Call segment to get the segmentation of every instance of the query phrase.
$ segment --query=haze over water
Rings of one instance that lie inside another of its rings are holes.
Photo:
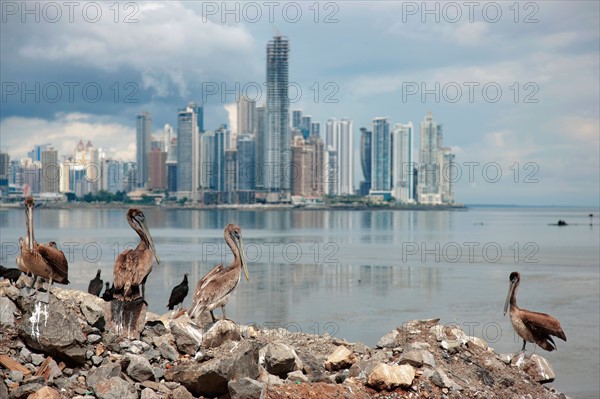
[[[189,273],[190,292],[183,306],[190,306],[195,283],[217,263],[231,261],[231,255],[223,240],[223,229],[228,222],[241,225],[251,281],[242,279],[226,307],[227,317],[241,323],[255,323],[262,327],[280,327],[308,333],[329,333],[335,336],[372,345],[383,335],[401,323],[412,319],[441,318],[441,322],[459,324],[467,333],[486,339],[498,353],[519,351],[523,342],[513,333],[508,315],[502,315],[510,271],[520,271],[522,276],[518,302],[521,307],[550,314],[559,319],[568,338],[568,343],[557,339],[558,351],[549,353],[538,348],[536,352],[547,358],[555,369],[557,389],[575,398],[599,397],[600,329],[599,210],[591,208],[509,208],[475,207],[465,211],[321,211],[296,210],[264,211],[143,209],[161,261],[154,268],[147,281],[147,298],[150,312],[163,313],[172,288],[181,282],[184,273]],[[112,282],[114,258],[127,245],[136,246],[139,238],[125,220],[125,209],[83,209],[61,210],[40,208],[35,210],[35,235],[39,242],[56,241],[70,260],[69,288],[84,290],[98,268],[102,269],[102,279]],[[13,268],[18,239],[25,231],[23,209],[2,209],[0,213],[2,250],[0,262]],[[548,226],[560,219],[567,220],[569,227]],[[588,216],[594,214],[592,227]]]

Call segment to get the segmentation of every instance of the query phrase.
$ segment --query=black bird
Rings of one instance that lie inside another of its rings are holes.
[[[184,274],[184,278],[182,282],[178,285],[174,287],[171,293],[167,307],[169,310],[173,310],[175,306],[182,303],[187,295],[189,290],[188,283],[187,274]]]
[[[88,288],[88,293],[99,297],[102,290],[103,285],[103,281],[100,277],[101,273],[101,269],[98,269],[95,278],[91,280],[90,281]]]
[[[2,277],[12,282],[13,283],[15,283],[21,275],[22,271],[16,268],[7,268],[1,265],[0,266],[0,277]]]
[[[114,287],[114,283],[113,285],[110,289],[109,287],[109,283],[107,281],[106,284],[106,288],[102,296],[102,299],[105,301],[109,302],[113,300],[114,299],[113,295]]]

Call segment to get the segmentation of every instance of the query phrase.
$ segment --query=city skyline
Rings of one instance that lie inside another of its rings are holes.
[[[337,23],[324,24],[324,9],[317,24],[307,6],[301,20],[291,23],[277,13],[275,26],[292,41],[290,57],[290,79],[302,89],[302,96],[288,108],[301,109],[323,128],[329,117],[353,119],[355,158],[359,159],[359,127],[371,128],[371,119],[378,115],[389,115],[391,124],[412,122],[417,125],[429,110],[442,122],[463,174],[454,188],[460,203],[579,204],[596,203],[599,195],[598,72],[598,5],[581,2],[570,3],[570,18],[565,18],[559,3],[540,3],[535,23],[524,24],[524,9],[515,23],[513,11],[503,5],[502,20],[491,22],[482,17],[480,8],[471,22],[466,8],[458,24],[430,15],[424,24],[420,15],[404,15],[401,3],[378,3],[338,2]],[[141,6],[137,24],[116,24],[108,18],[97,23],[111,28],[92,32],[87,22],[23,24],[20,18],[9,18],[3,26],[2,45],[3,84],[17,83],[17,94],[7,95],[15,87],[6,85],[0,127],[2,134],[0,150],[8,152],[12,159],[23,157],[31,149],[26,143],[52,143],[61,155],[81,138],[89,139],[116,159],[135,160],[135,126],[130,116],[146,110],[152,114],[155,134],[166,123],[176,127],[176,116],[171,112],[191,100],[200,102],[205,95],[206,128],[213,131],[224,122],[233,127],[236,94],[244,88],[251,89],[254,83],[262,89],[260,104],[265,101],[264,66],[264,45],[273,35],[272,21],[220,23],[221,15],[203,16],[200,4],[175,2]],[[130,44],[154,38],[160,24],[176,21],[192,41],[211,36],[203,50],[189,54],[188,48],[175,41],[170,47],[158,46],[155,51],[135,50]],[[103,89],[101,101],[93,102],[82,99],[81,90],[75,90],[75,100],[69,103],[64,82],[78,82],[78,89],[91,82]],[[62,101],[49,102],[50,91],[41,91],[47,83],[56,82],[64,91]],[[83,46],[72,46],[77,40],[106,44],[111,53],[96,53]],[[33,91],[39,82],[41,100],[37,103],[33,93],[21,98],[21,83]],[[355,162],[355,186],[361,178],[359,162]],[[502,89],[502,98],[493,103],[496,85]],[[117,41],[106,33],[115,32],[115,37],[131,37],[132,41]],[[356,26],[382,26],[374,33]],[[462,90],[461,100],[453,102],[457,87]],[[31,31],[31,37],[18,34],[23,27]],[[41,79],[39,66],[44,66],[47,78]],[[127,95],[138,100],[137,104],[124,101]],[[236,81],[241,89],[228,95],[222,89],[235,91]],[[218,93],[206,95],[215,83]],[[484,99],[482,89],[487,83],[489,91]],[[473,88],[473,102],[469,100],[469,87]],[[494,178],[498,169],[502,175],[498,182]],[[338,103],[324,101],[328,96]]]

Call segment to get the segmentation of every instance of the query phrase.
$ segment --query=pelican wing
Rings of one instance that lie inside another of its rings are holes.
[[[202,300],[202,292],[204,288],[215,276],[222,272],[224,268],[224,264],[218,264],[205,275],[202,279],[198,281],[194,293],[193,301],[189,313],[192,317],[199,316],[207,305],[204,304]]]
[[[152,268],[152,254],[148,251],[141,251],[129,249],[119,254],[115,263],[113,274],[115,291],[124,290],[124,295],[127,297],[131,295],[130,288],[141,284],[150,272]]]
[[[558,320],[548,314],[530,311],[521,309],[521,318],[526,327],[538,334],[555,336],[565,341],[567,340],[566,336]]]
[[[37,247],[38,252],[42,258],[48,265],[51,268],[53,276],[53,280],[59,283],[63,283],[68,284],[68,263],[64,253],[60,250],[51,246],[44,244],[39,244]]]

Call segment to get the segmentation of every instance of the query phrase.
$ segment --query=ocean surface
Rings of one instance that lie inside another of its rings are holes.
[[[499,353],[520,351],[522,343],[512,329],[508,315],[503,316],[503,306],[508,288],[508,276],[513,270],[522,273],[517,303],[523,308],[548,313],[559,319],[568,338],[568,343],[557,339],[558,350],[552,353],[535,350],[550,361],[557,375],[554,387],[574,398],[598,398],[600,394],[600,210],[591,208],[523,207],[472,207],[467,210],[430,211],[382,210],[367,211],[311,210],[172,210],[157,208],[143,210],[162,263],[155,266],[147,281],[147,299],[150,311],[163,314],[172,288],[181,282],[184,273],[189,273],[190,292],[183,305],[190,306],[195,283],[216,264],[231,261],[232,257],[223,239],[223,229],[229,223],[238,223],[242,228],[245,252],[250,274],[250,283],[243,278],[226,306],[227,317],[241,323],[254,323],[264,328],[278,327],[309,333],[328,334],[374,346],[381,336],[403,322],[415,319],[440,318],[443,323],[460,325],[467,333],[484,338]],[[56,241],[70,261],[69,278],[73,289],[86,290],[97,269],[101,269],[103,279],[112,282],[113,265],[117,254],[138,244],[138,237],[126,222],[124,209],[83,209],[63,210],[36,208],[35,213],[35,237],[40,242]],[[1,264],[14,268],[18,239],[25,234],[24,209],[0,209]],[[554,225],[561,218],[570,225],[563,227]]]

